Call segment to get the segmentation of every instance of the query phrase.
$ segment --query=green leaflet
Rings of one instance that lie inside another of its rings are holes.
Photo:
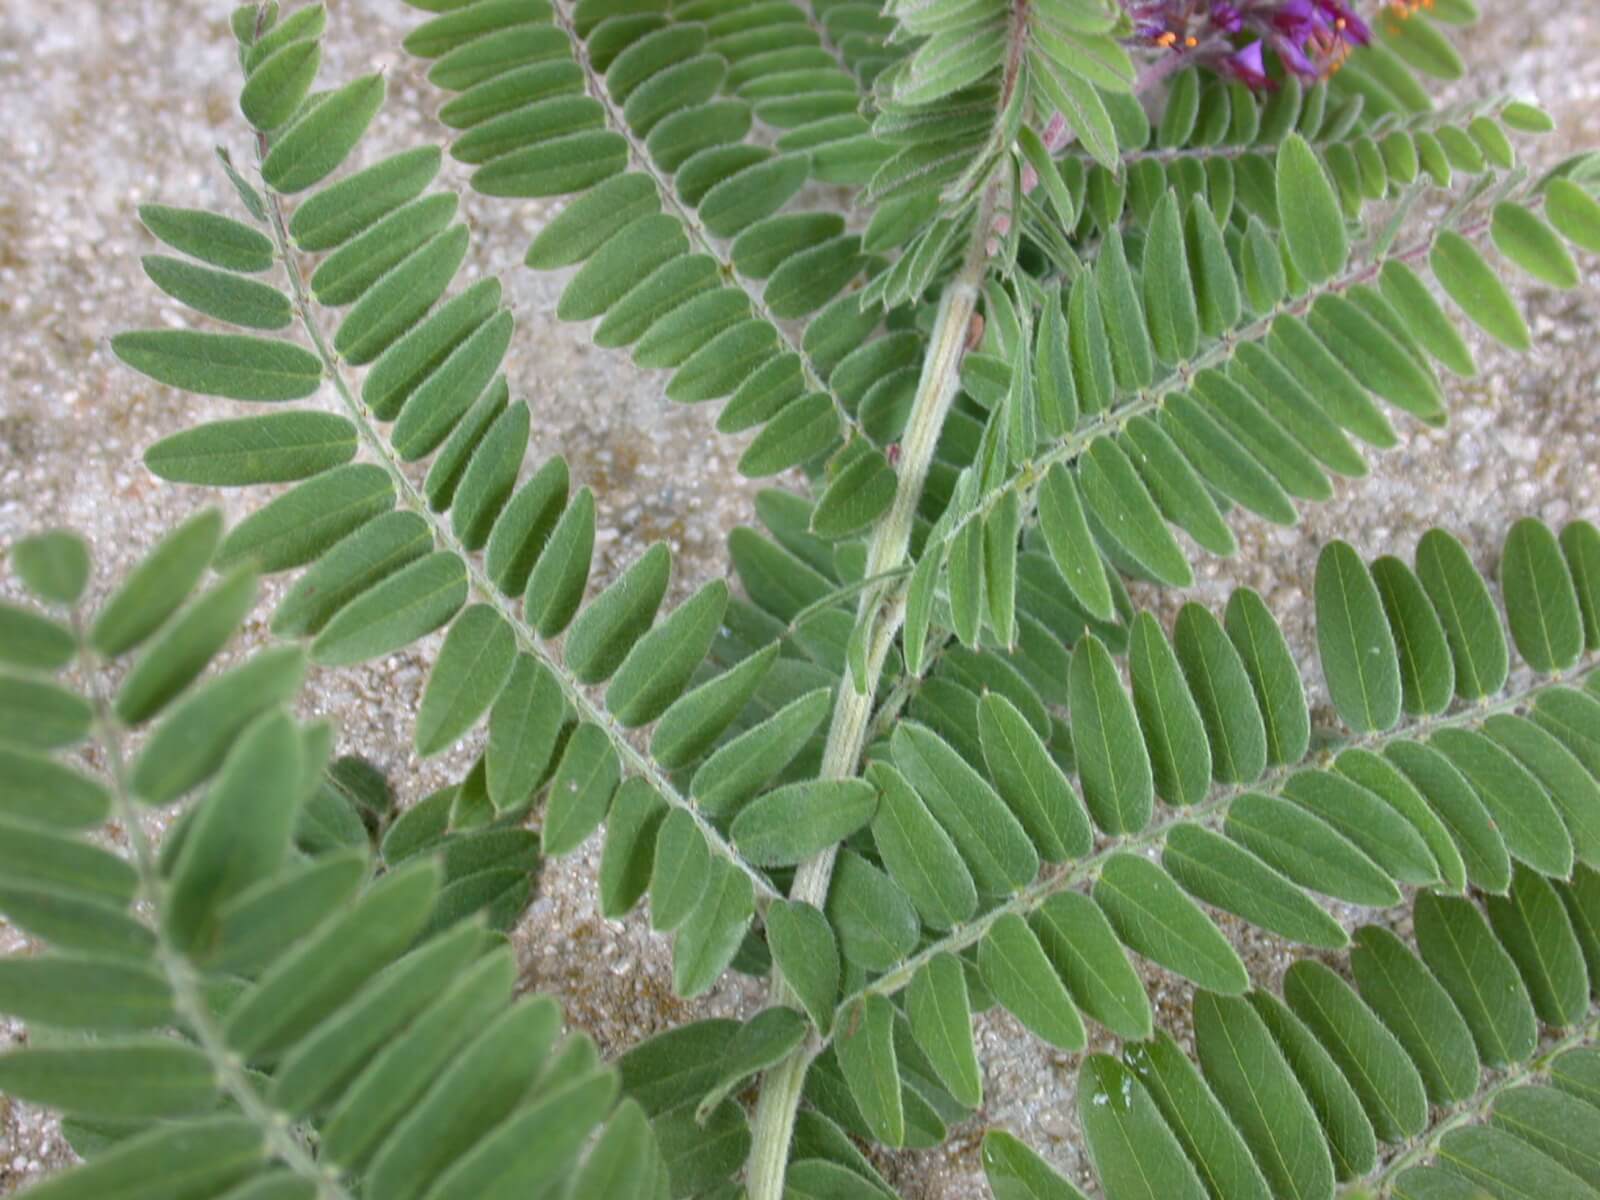
[[[655,1200],[666,1179],[666,1170],[649,1123],[642,1109],[634,1100],[623,1100],[592,1148],[572,1185],[574,1195],[610,1196],[620,1200]]]
[[[779,901],[770,906],[765,917],[768,942],[775,964],[781,969],[812,1021],[824,1035],[832,1026],[834,1004],[839,990],[839,953],[832,928],[821,912],[811,905],[796,901]]]
[[[466,225],[457,224],[430,238],[390,271],[383,274],[353,305],[334,335],[333,350],[350,364],[359,366],[371,363],[415,325],[442,294],[463,260],[470,237]],[[402,420],[395,433],[396,449],[406,458],[417,458],[432,448],[426,439],[419,439]]]
[[[1416,939],[1424,962],[1443,986],[1470,1029],[1483,1064],[1491,1067],[1520,1062],[1533,1052],[1537,1036],[1535,1011],[1511,958],[1493,936],[1486,921],[1469,901],[1422,892],[1415,907]]]
[[[1245,991],[1250,982],[1242,961],[1210,918],[1181,892],[1166,872],[1138,854],[1118,853],[1105,861],[1093,891],[1094,899],[1111,922],[1119,937],[1137,952],[1197,984],[1229,995]]]
[[[280,869],[289,851],[299,799],[298,785],[302,769],[301,749],[295,726],[280,712],[266,714],[251,725],[229,752],[217,779],[189,822],[172,873],[172,887],[163,920],[169,939],[191,954],[215,933],[211,925],[217,908],[249,887],[268,878]]]
[[[620,765],[609,736],[599,726],[586,722],[578,725],[568,739],[551,785],[542,834],[543,851],[554,858],[572,852],[604,819],[621,776]]]
[[[110,795],[100,783],[52,759],[20,749],[0,748],[0,779],[5,785],[0,794],[0,814],[33,824],[68,829],[93,827],[104,820],[110,809]]]
[[[905,1116],[901,1099],[901,1087],[893,1034],[894,1009],[886,998],[873,993],[841,1016],[842,1023],[834,1044],[840,1067],[850,1088],[850,1092],[875,1139],[889,1146],[903,1145],[906,1134]]]
[[[1087,853],[1092,839],[1088,815],[1066,775],[1021,713],[1002,695],[992,693],[982,696],[978,705],[979,732],[984,758],[999,793],[1021,823],[1040,854],[1047,861],[1064,862]]]
[[[471,1162],[483,1120],[504,1130],[503,1120],[512,1115],[529,1082],[547,1058],[558,1027],[553,1003],[545,997],[510,1008],[474,1037],[425,1094],[421,1102],[389,1131],[366,1173],[371,1185],[401,1200],[421,1196],[461,1156],[460,1162]],[[422,1137],[424,1127],[431,1127],[434,1133]]]
[[[74,744],[86,736],[91,728],[93,712],[88,703],[75,694],[47,683],[5,674],[0,676],[0,743],[9,742],[34,750],[47,750]]]
[[[1568,179],[1556,178],[1549,181],[1545,188],[1545,212],[1552,225],[1568,240],[1581,248],[1591,252],[1600,252],[1600,204],[1580,186]]]
[[[1109,1200],[1204,1200],[1206,1191],[1152,1099],[1130,1069],[1108,1055],[1092,1055],[1083,1060],[1078,1079],[1078,1113],[1096,1171]]]
[[[1290,777],[1282,788],[1284,797],[1321,818],[1364,852],[1375,863],[1396,880],[1417,885],[1433,884],[1439,879],[1435,859],[1410,822],[1380,798],[1348,780],[1345,776],[1326,771],[1301,771]]]
[[[1084,1048],[1086,1037],[1084,1027],[1069,993],[1028,923],[1015,914],[1005,914],[995,921],[980,944],[978,958],[982,978],[1000,1004],[1018,1018],[1024,1026],[1047,1043],[1069,1052]]]
[[[213,1118],[158,1126],[115,1145],[89,1162],[59,1174],[34,1188],[44,1200],[137,1200],[148,1193],[149,1181],[178,1178],[201,1194],[218,1191],[248,1177],[266,1161],[268,1147],[260,1127],[247,1119],[232,1117]]]
[[[1531,336],[1523,317],[1504,285],[1473,244],[1454,230],[1445,230],[1439,234],[1429,258],[1429,265],[1442,288],[1472,321],[1486,332],[1514,350],[1525,351],[1531,347]]]
[[[566,701],[556,677],[530,654],[518,654],[490,711],[490,741],[483,757],[490,801],[497,812],[518,811],[532,796],[549,764],[566,716]]]
[[[1519,1138],[1564,1167],[1591,1187],[1600,1181],[1600,1114],[1577,1099],[1553,1087],[1532,1086],[1513,1089],[1503,1094],[1494,1105],[1493,1124]]]
[[[1542,282],[1561,289],[1569,289],[1576,286],[1580,278],[1578,268],[1556,231],[1528,209],[1509,201],[1503,201],[1494,207],[1490,234],[1497,250]]]
[[[224,1032],[230,1045],[246,1056],[268,1055],[288,1047],[336,1009],[378,969],[398,956],[421,930],[437,893],[441,872],[433,862],[415,862],[386,875],[363,894],[361,898],[278,959],[243,999],[228,1011]]]
[[[423,695],[416,722],[415,742],[418,753],[427,756],[440,752],[468,731],[494,702],[510,674],[516,657],[515,638],[510,626],[491,605],[479,604],[467,608],[451,625]]]
[[[1143,984],[1125,956],[1121,944],[1100,908],[1087,897],[1076,893],[1063,893],[1050,897],[1034,915],[1030,923],[1048,957],[1080,1008],[1120,1037],[1137,1039],[1150,1036],[1152,1013]]]
[[[399,1122],[473,1035],[501,1015],[511,997],[516,978],[515,958],[507,949],[484,957],[471,967],[416,1019],[410,1029],[397,1036],[357,1078],[334,1108],[325,1126],[323,1153],[330,1162],[348,1164],[365,1163],[386,1132]],[[284,1103],[293,1106],[292,1093],[285,1084]],[[538,1028],[524,1031],[538,1036]]]
[[[451,529],[466,549],[481,550],[490,537],[492,528],[510,497],[525,454],[530,418],[527,405],[519,403],[509,405],[491,423],[462,471],[451,501]]]
[[[677,931],[674,941],[674,992],[686,999],[693,998],[711,987],[733,959],[755,914],[754,888],[750,877],[725,858],[713,858],[710,862],[704,889],[697,903]]]
[[[606,704],[625,728],[632,728],[656,719],[679,696],[709,648],[727,607],[727,584],[713,580],[637,641],[621,664],[607,692]]]
[[[1305,755],[1310,739],[1310,722],[1299,671],[1284,635],[1259,595],[1251,588],[1238,588],[1229,598],[1224,617],[1225,630],[1241,657],[1252,684],[1267,736],[1268,763],[1277,767],[1298,763]]]
[[[173,1019],[172,997],[164,979],[143,965],[61,954],[48,954],[22,958],[10,957],[0,963],[0,1010],[19,1019],[63,1029],[113,1033],[149,1032],[169,1023]]]
[[[1291,1008],[1336,1060],[1356,1091],[1379,1139],[1397,1143],[1420,1132],[1428,1120],[1428,1102],[1420,1075],[1397,1040],[1340,977],[1324,965],[1309,959],[1292,964],[1283,983],[1284,996]]]
[[[762,684],[778,655],[778,644],[773,642],[743,660],[734,667],[674,699],[657,722],[650,744],[651,755],[666,768],[674,769],[696,761],[707,751]]]
[[[1196,804],[1209,790],[1211,775],[1211,754],[1204,721],[1185,680],[1177,657],[1153,615],[1141,611],[1135,618],[1131,634],[1130,665],[1133,703],[1150,760],[1155,791],[1170,805]]]
[[[1248,792],[1230,804],[1225,825],[1225,834],[1299,884],[1350,903],[1384,908],[1400,902],[1399,890],[1385,873],[1355,845],[1319,817],[1288,801]]]
[[[1089,634],[1074,647],[1070,678],[1073,747],[1084,798],[1099,827],[1110,834],[1136,832],[1144,828],[1152,815],[1153,777],[1132,701],[1123,688],[1116,665],[1100,640]]]
[[[109,1119],[147,1119],[203,1113],[216,1105],[217,1087],[209,1061],[202,1052],[168,1039],[144,1039],[116,1044],[78,1048],[49,1047],[14,1050],[0,1057],[0,1083],[9,1095],[79,1115]]]
[[[1082,1193],[1060,1176],[1021,1141],[1002,1130],[992,1129],[984,1134],[981,1153],[986,1179],[996,1200],[1083,1200]]]
[[[807,1031],[807,1022],[792,1008],[775,1005],[765,1008],[744,1024],[727,1046],[716,1086],[701,1099],[696,1109],[697,1119],[702,1121],[746,1079],[784,1059],[802,1043]]]
[[[1578,1176],[1513,1135],[1494,1127],[1475,1126],[1450,1131],[1442,1140],[1438,1158],[1452,1172],[1494,1195],[1531,1200],[1537,1197],[1546,1200],[1580,1200],[1592,1191]]]
[[[1030,883],[1038,871],[1038,856],[1019,822],[987,782],[931,729],[909,722],[898,723],[891,741],[894,762],[953,841],[972,874],[980,894],[1007,896]]]
[[[211,265],[225,270],[245,272],[260,272],[270,268],[274,258],[273,242],[264,234],[230,218],[202,210],[173,208],[161,205],[148,204],[139,206],[139,219],[153,235],[171,247]]]
[[[290,299],[276,288],[229,272],[216,270],[162,255],[148,255],[141,260],[145,273],[161,290],[200,313],[240,327],[270,331],[286,328],[292,321]]]
[[[652,928],[660,932],[670,931],[678,927],[689,915],[705,890],[710,863],[710,851],[692,815],[684,809],[673,809],[662,823],[656,840],[650,888]]]
[[[1252,783],[1265,768],[1267,749],[1264,724],[1242,661],[1217,620],[1203,606],[1190,602],[1181,608],[1174,629],[1174,648],[1189,689],[1201,715],[1210,745],[1213,776],[1220,782]]]
[[[1109,438],[1096,439],[1079,462],[1078,479],[1084,506],[1111,538],[1137,562],[1140,567],[1160,582],[1175,587],[1189,587],[1193,575],[1182,550],[1173,539],[1155,504],[1126,454]]]
[[[101,610],[89,632],[89,642],[100,654],[110,657],[127,653],[160,627],[190,593],[215,552],[222,530],[222,516],[214,509],[207,509],[189,518],[165,536],[129,574]]]
[[[192,601],[147,647],[122,681],[113,705],[119,718],[129,724],[139,724],[155,715],[196,678],[237,629],[256,597],[256,575],[247,567],[234,570],[215,587]]]
[[[1311,285],[1323,284],[1344,268],[1348,255],[1348,245],[1343,218],[1336,195],[1318,159],[1304,138],[1294,132],[1280,144],[1276,162],[1278,216],[1290,256],[1298,272]]]
[[[1600,1049],[1578,1048],[1566,1052],[1556,1058],[1551,1066],[1550,1076],[1553,1085],[1570,1094],[1589,1103],[1593,1107],[1600,1107]]]
[[[1446,1104],[1467,1097],[1477,1086],[1480,1067],[1471,1031],[1439,982],[1394,934],[1378,926],[1366,926],[1358,931],[1349,962],[1362,998],[1410,1056],[1433,1103]]]
[[[819,500],[812,516],[812,531],[826,540],[836,540],[858,532],[873,524],[888,508],[894,498],[897,476],[881,452],[870,450],[857,457],[831,481]]]
[[[39,598],[58,605],[71,605],[77,602],[88,580],[90,565],[87,548],[81,539],[71,533],[55,530],[19,539],[10,551],[11,565],[30,592]]]
[[[564,630],[577,612],[588,578],[593,549],[595,512],[592,492],[585,486],[573,498],[556,523],[529,574],[524,595],[524,614],[527,621],[536,627],[541,637],[550,638]]]
[[[318,633],[332,616],[369,587],[426,553],[432,546],[432,534],[426,522],[414,512],[388,512],[360,526],[324,553],[291,587],[273,614],[272,631],[279,636],[303,636]]]
[[[816,689],[799,696],[770,717],[719,747],[693,774],[689,790],[703,810],[714,816],[731,815],[764,785],[781,772],[810,739],[832,706],[829,689]]]
[[[1575,520],[1563,527],[1559,541],[1576,589],[1583,620],[1585,649],[1600,648],[1600,531],[1587,521]]]
[[[972,878],[955,845],[901,773],[884,763],[873,763],[868,770],[868,782],[879,791],[878,808],[872,820],[872,837],[882,862],[892,878],[904,888],[925,924],[935,929],[949,929],[971,917],[977,908],[977,894]]]
[[[650,885],[654,864],[655,846],[667,809],[654,787],[641,777],[634,776],[625,780],[612,799],[599,873],[601,912],[609,918],[616,919],[630,911]]]
[[[1444,755],[1470,782],[1493,817],[1511,855],[1548,875],[1565,878],[1570,874],[1574,852],[1572,839],[1556,808],[1536,778],[1511,755],[1484,735],[1472,731],[1446,728],[1436,732],[1429,744]]]
[[[933,1066],[940,1081],[960,1103],[969,1107],[982,1105],[982,1076],[973,1040],[970,1007],[964,968],[952,954],[942,954],[932,960],[913,977],[907,992],[906,1011],[914,1039]]]
[[[1088,526],[1073,474],[1063,465],[1055,464],[1046,475],[1040,486],[1037,499],[1039,523],[1053,560],[1076,600],[1088,614],[1102,620],[1110,620],[1114,614],[1111,595],[1100,554]]]
[[[1547,526],[1532,518],[1524,518],[1513,524],[1504,545],[1500,568],[1501,585],[1512,636],[1520,654],[1536,671],[1547,673],[1573,666],[1584,648],[1584,627],[1578,600],[1560,545]]]
[[[156,330],[121,333],[112,338],[112,349],[124,363],[159,382],[196,393],[239,400],[271,402],[300,399],[314,394],[322,383],[322,363],[316,356],[295,344],[239,334],[206,333],[188,330]]]
[[[816,780],[787,785],[764,794],[742,808],[729,828],[733,842],[748,861],[761,866],[796,865],[848,837],[871,822],[878,807],[878,788],[865,780],[849,779],[845,780]]]
[[[1466,888],[1466,867],[1449,829],[1417,788],[1396,766],[1370,751],[1354,747],[1340,753],[1333,766],[1338,773],[1380,799],[1404,818],[1424,841],[1445,887],[1459,893]]]
[[[1362,307],[1342,296],[1330,294],[1317,297],[1308,316],[1311,329],[1367,388],[1431,426],[1443,425],[1445,418],[1442,391],[1430,368]],[[1365,292],[1368,301],[1381,308],[1381,298]]]
[[[1213,1200],[1267,1200],[1267,1185],[1239,1133],[1209,1089],[1196,1066],[1165,1031],[1158,1031],[1154,1039],[1125,1047],[1122,1059],[1157,1105]]]
[[[1422,279],[1402,260],[1391,258],[1384,265],[1378,278],[1381,294],[1405,321],[1407,330],[1430,355],[1459,377],[1473,377],[1476,373],[1476,367],[1469,347]]]
[[[1337,1063],[1300,1018],[1270,992],[1256,990],[1247,997],[1257,1016],[1264,1022],[1316,1116],[1331,1156],[1335,1176],[1342,1180],[1355,1179],[1371,1171],[1377,1163],[1378,1141],[1356,1092]]]
[[[1198,345],[1200,330],[1194,283],[1191,279],[1176,191],[1169,189],[1163,192],[1149,220],[1143,279],[1143,305],[1155,355],[1164,363],[1175,364],[1192,358]]]
[[[331,414],[311,412],[285,412],[204,424],[169,436],[148,447],[143,459],[154,474],[169,481],[216,486],[227,486],[294,481],[312,476],[349,461],[356,454],[357,430],[344,418]]]
[[[441,551],[425,555],[392,574],[346,605],[328,622],[312,643],[312,660],[324,665],[346,665],[375,658],[402,648],[451,620],[467,599],[468,583],[465,565],[455,555]]]
[[[1325,545],[1318,558],[1315,586],[1318,650],[1331,697],[1343,720],[1359,734],[1387,730],[1398,721],[1401,703],[1401,682],[1399,660],[1377,587],[1359,556],[1346,542],[1334,541]]]
[[[1168,833],[1161,863],[1183,888],[1197,898],[1301,944],[1337,950],[1348,941],[1342,927],[1297,886],[1242,847],[1205,828],[1185,823],[1173,827]]]
[[[289,196],[313,186],[337,168],[354,148],[384,100],[385,84],[382,75],[373,74],[357,79],[334,92],[307,110],[277,138],[261,164],[262,177],[270,189]]]
[[[1509,714],[1495,714],[1482,723],[1482,733],[1511,754],[1537,779],[1559,811],[1571,836],[1576,857],[1592,864],[1600,854],[1600,786],[1577,758],[1555,736],[1525,718]]]
[[[1504,892],[1511,878],[1511,863],[1506,844],[1477,791],[1447,757],[1427,745],[1397,740],[1385,748],[1384,756],[1399,769],[1420,792],[1449,831],[1463,859],[1469,881],[1488,892]]]
[[[367,522],[394,507],[396,486],[384,468],[368,463],[347,463],[303,482],[279,496],[237,524],[223,541],[214,564],[217,570],[227,570],[246,562],[269,574],[314,562],[327,550]]]
[[[401,206],[416,198],[437,174],[443,157],[436,146],[421,146],[391,155],[322,189],[298,204],[289,221],[288,232],[298,247],[307,252],[333,251]]]
[[[1508,896],[1486,896],[1486,907],[1494,933],[1515,962],[1541,1021],[1559,1029],[1577,1024],[1589,1010],[1590,981],[1581,946],[1559,896],[1548,880],[1520,864],[1516,869]]]
[[[1416,571],[1443,624],[1454,663],[1456,694],[1464,699],[1477,699],[1497,692],[1503,687],[1509,670],[1509,659],[1498,611],[1486,586],[1460,542],[1443,530],[1436,529],[1426,532],[1417,544]]]
[[[1455,670],[1444,626],[1417,576],[1398,558],[1385,555],[1373,561],[1369,570],[1381,598],[1398,658],[1402,710],[1411,714],[1437,714],[1447,708],[1455,689]]]
[[[1264,1023],[1247,1000],[1200,992],[1194,1002],[1196,1052],[1207,1080],[1252,1150],[1275,1195],[1324,1199],[1333,1195],[1333,1168],[1312,1108]]]

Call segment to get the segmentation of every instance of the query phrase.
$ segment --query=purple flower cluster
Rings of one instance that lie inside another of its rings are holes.
[[[1345,0],[1124,0],[1139,37],[1147,42],[1208,64],[1256,89],[1271,87],[1263,52],[1272,48],[1286,70],[1309,80],[1321,79],[1337,69],[1354,45],[1365,45],[1371,38],[1370,28]]]

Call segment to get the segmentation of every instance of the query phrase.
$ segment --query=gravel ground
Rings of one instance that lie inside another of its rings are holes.
[[[141,380],[114,362],[106,341],[118,329],[175,323],[180,316],[141,276],[136,256],[150,248],[132,213],[142,201],[224,208],[233,202],[210,154],[219,142],[247,161],[224,4],[174,0],[58,4],[49,0],[5,0],[0,14],[0,342],[0,549],[46,523],[77,527],[94,544],[97,596],[170,526],[202,504],[219,503],[234,517],[249,509],[228,495],[160,485],[137,462],[141,449],[171,431],[224,411]],[[1240,582],[1260,589],[1312,669],[1308,591],[1317,548],[1332,536],[1348,539],[1364,554],[1409,553],[1422,530],[1439,523],[1459,533],[1487,569],[1510,520],[1531,513],[1553,522],[1596,513],[1600,293],[1591,258],[1584,286],[1565,295],[1522,286],[1539,351],[1520,358],[1480,345],[1480,377],[1451,387],[1452,424],[1441,432],[1404,424],[1401,444],[1288,531],[1242,521],[1236,560],[1202,562],[1192,597],[1216,605]],[[514,389],[532,405],[536,460],[562,452],[599,497],[602,582],[647,542],[664,537],[678,555],[675,598],[725,570],[722,541],[730,526],[750,519],[754,488],[732,469],[741,446],[713,432],[711,411],[672,407],[661,396],[662,379],[588,343],[583,329],[556,323],[552,311],[563,280],[520,269],[523,247],[552,210],[540,203],[486,203],[468,194],[463,208],[475,231],[471,270],[501,273],[521,327],[507,366]],[[598,843],[548,869],[542,895],[517,933],[528,984],[560,995],[573,1025],[590,1031],[608,1053],[693,1016],[747,1011],[759,992],[733,981],[691,1006],[671,996],[669,948],[638,920],[604,921],[593,904]],[[1503,90],[1540,97],[1561,128],[1528,152],[1537,164],[1600,142],[1600,13],[1591,5],[1534,0],[1485,5],[1486,21],[1464,39],[1472,92]],[[338,715],[344,749],[382,763],[407,803],[461,776],[474,746],[422,763],[409,752],[410,724],[435,644],[360,669],[313,675],[307,712]],[[990,1099],[983,1120],[1011,1128],[1081,1177],[1070,1102],[1073,1061],[1041,1047],[1004,1016],[978,1023]],[[369,159],[438,136],[434,96],[396,48],[413,19],[396,1],[332,2],[325,79],[385,69],[392,97],[361,152]],[[51,1120],[0,1097],[0,1195],[16,1189],[67,1154]],[[908,1197],[955,1200],[986,1194],[976,1172],[977,1123],[943,1150],[888,1166]],[[1276,945],[1240,931],[1240,944],[1257,979],[1271,981],[1283,965]],[[1177,1021],[1187,992],[1156,979],[1160,1007]],[[27,941],[0,921],[0,952],[28,952]],[[265,637],[259,621],[248,630],[251,645]],[[0,1042],[22,1033],[0,1022]]]

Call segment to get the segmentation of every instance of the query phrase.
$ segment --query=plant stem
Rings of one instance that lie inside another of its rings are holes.
[[[904,437],[895,497],[870,538],[865,574],[870,577],[898,572],[906,560],[913,521],[943,424],[959,385],[959,369],[987,263],[985,240],[994,214],[998,184],[987,185],[964,264],[942,294]],[[904,620],[905,591],[896,580],[865,591],[858,606],[857,635],[867,637],[865,677],[841,680],[821,766],[822,779],[853,778],[865,741],[882,667]],[[756,1114],[753,1147],[746,1184],[749,1200],[780,1200],[794,1121],[806,1072],[821,1043],[815,1037],[765,1075]],[[838,847],[833,845],[799,866],[789,899],[824,906]],[[770,1001],[775,1004],[795,1004],[797,997],[775,964]]]
[[[97,738],[105,755],[115,814],[125,830],[141,893],[153,912],[154,958],[172,992],[174,1012],[210,1062],[221,1090],[234,1101],[242,1115],[260,1128],[267,1149],[296,1175],[314,1184],[317,1200],[355,1200],[334,1171],[317,1162],[282,1114],[268,1105],[257,1092],[239,1055],[228,1045],[203,996],[197,972],[187,957],[171,941],[165,929],[166,887],[154,849],[144,831],[142,813],[129,795],[122,741],[127,732],[115,714],[102,686],[100,663],[93,661],[87,649],[79,650],[95,716]],[[74,613],[74,632],[83,648],[81,625]]]
[[[753,869],[678,788],[653,757],[637,748],[614,717],[588,693],[557,655],[529,629],[515,600],[502,594],[457,536],[445,516],[434,511],[405,472],[371,414],[352,387],[316,316],[300,263],[289,238],[279,195],[265,188],[273,243],[287,270],[293,309],[340,401],[375,460],[385,469],[403,503],[426,522],[435,543],[451,551],[463,564],[473,593],[497,612],[514,634],[518,649],[533,656],[549,670],[581,720],[599,726],[628,769],[646,778],[669,806],[689,812],[712,852],[729,862],[751,881],[760,909],[781,896],[763,874]],[[260,153],[265,154],[265,137],[258,139]]]

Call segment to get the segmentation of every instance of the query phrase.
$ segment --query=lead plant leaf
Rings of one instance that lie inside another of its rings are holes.
[[[1316,711],[1274,588],[1154,616],[1150,585],[1186,586],[1241,549],[1234,509],[1283,527],[1449,405],[1437,371],[1476,371],[1460,318],[1521,349],[1534,337],[1503,276],[1574,288],[1600,238],[1594,160],[1580,155],[1541,175],[1518,162],[1550,121],[1532,104],[1491,96],[1435,107],[1428,82],[1465,74],[1450,33],[1472,4],[1195,6],[1079,0],[840,3],[414,1],[426,15],[408,37],[449,145],[369,150],[388,84],[380,73],[320,86],[325,9],[245,5],[232,19],[255,155],[220,156],[241,215],[145,204],[146,274],[187,316],[112,338],[113,353],[157,383],[249,406],[161,439],[144,460],[164,480],[239,489],[250,512],[228,533],[213,513],[181,524],[96,612],[84,609],[88,555],[60,532],[20,540],[12,563],[37,604],[0,607],[0,912],[48,949],[0,964],[0,1006],[40,1031],[0,1061],[0,1089],[62,1109],[87,1164],[41,1185],[38,1195],[415,1196],[891,1196],[860,1144],[933,1149],[995,1097],[973,1015],[996,1005],[1078,1063],[1077,1138],[1107,1198],[1464,1194],[1479,1188],[1586,1194],[1600,942],[1600,688],[1593,684],[1600,536],[1587,521],[1515,523],[1494,566],[1443,529],[1373,560],[1334,540],[1315,571],[1315,641],[1331,712]],[[746,475],[777,478],[729,540],[728,580],[675,579],[671,537],[626,562],[607,551],[608,497],[558,456],[540,461],[508,287],[482,271],[456,194],[436,184],[447,152],[478,195],[472,213],[551,199],[524,262],[564,274],[554,312],[662,377],[670,403],[712,404]],[[512,999],[518,973],[504,937],[528,907],[544,859],[595,850],[602,912],[672,935],[674,990],[697,997],[732,969],[765,983],[759,1014],[674,1025],[606,1065],[549,998]],[[422,756],[464,748],[461,778],[422,798],[334,748],[335,727],[288,717],[310,660],[329,671],[403,652],[427,661],[413,741]],[[1001,1198],[1081,1195],[1050,1163],[998,1128],[982,1138],[982,1169]],[[259,593],[274,595],[273,648],[218,664]],[[1189,980],[1193,1056],[1170,1035],[1169,975]],[[1237,951],[1239,921],[1292,966],[1268,979]],[[127,860],[89,840],[110,819],[133,841]],[[145,836],[138,805],[173,810],[159,846]]]

